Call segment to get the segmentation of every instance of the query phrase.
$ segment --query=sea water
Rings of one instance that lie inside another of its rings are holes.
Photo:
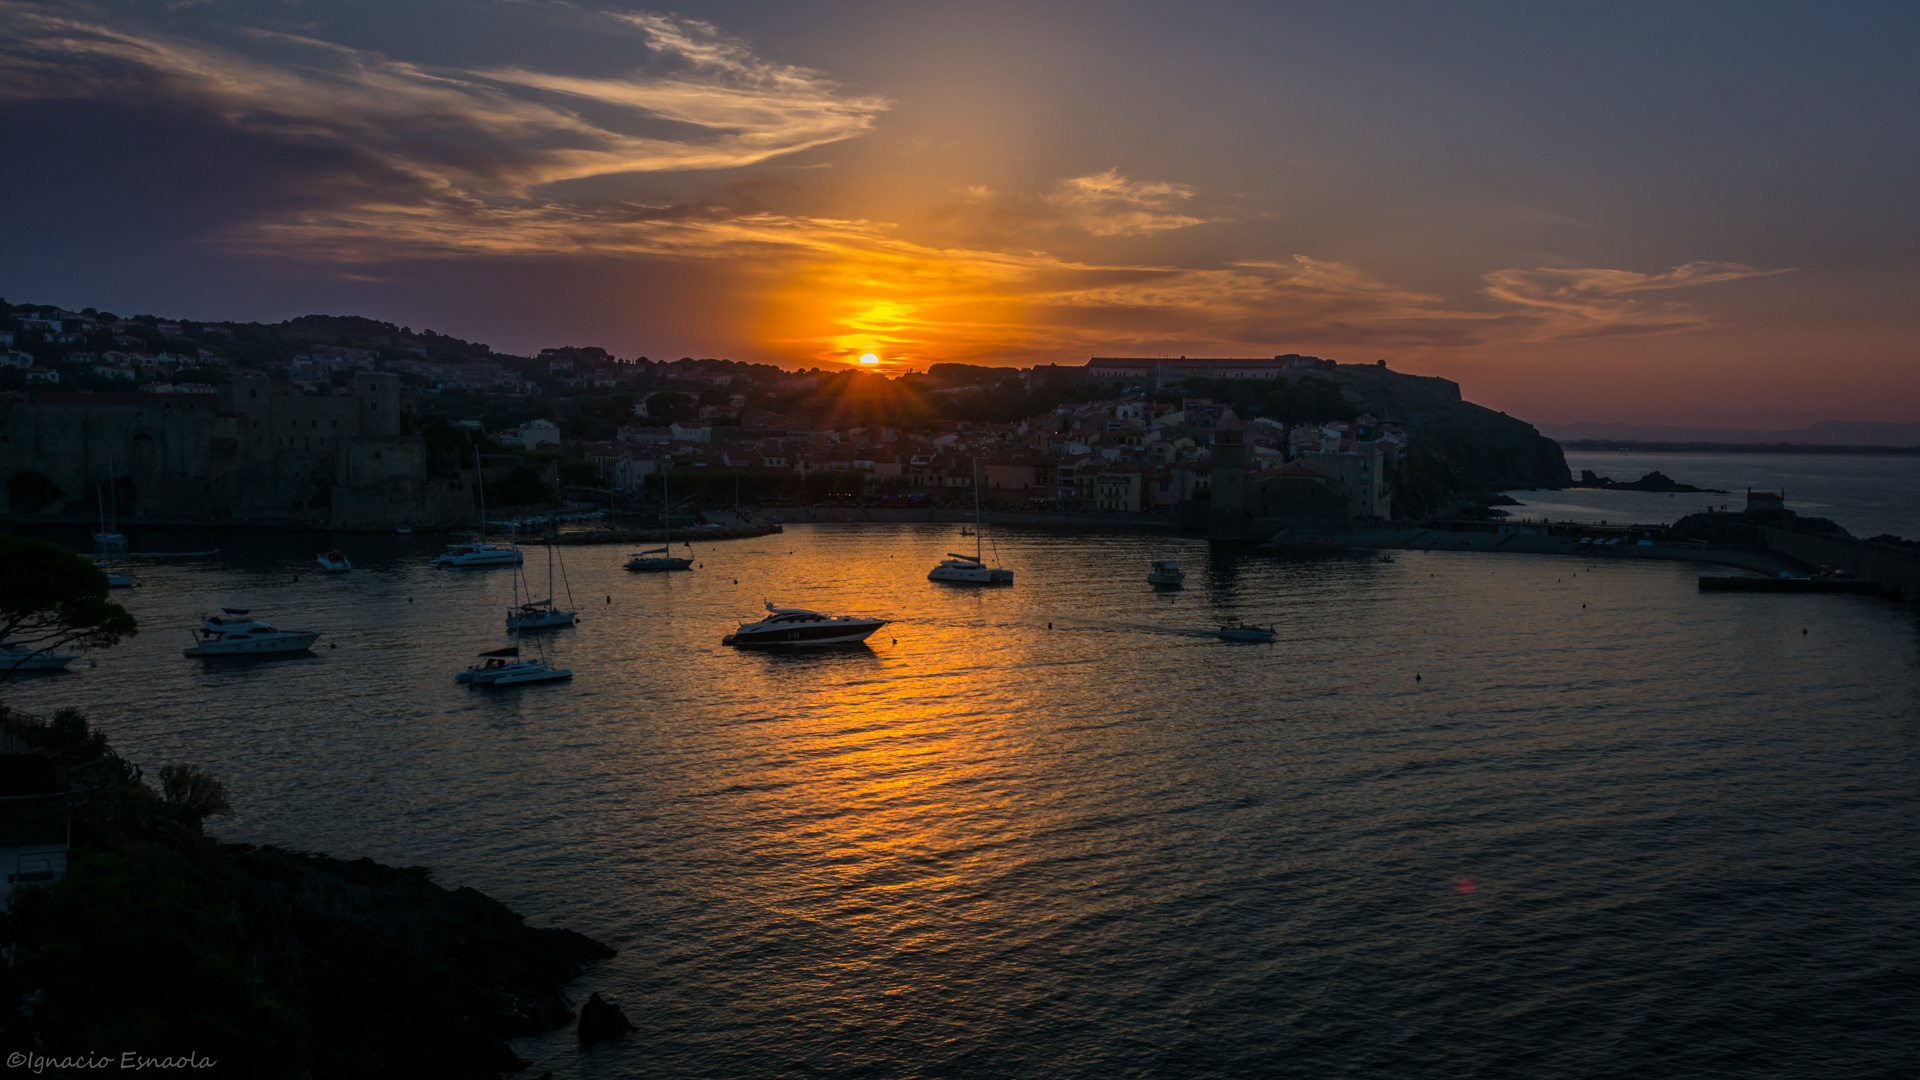
[[[125,601],[142,633],[64,676],[16,680],[3,693],[26,709],[83,708],[146,770],[197,762],[227,781],[237,812],[211,823],[222,837],[430,867],[442,885],[478,887],[541,924],[574,927],[621,950],[575,985],[619,1002],[639,1032],[583,1052],[565,1030],[515,1046],[558,1077],[1044,1077],[1381,1076],[1890,1077],[1913,1070],[1920,985],[1920,631],[1913,608],[1865,597],[1699,594],[1690,565],[1440,552],[1288,559],[1186,538],[991,530],[986,555],[1019,575],[1007,589],[932,585],[926,570],[972,540],[932,525],[790,527],[782,536],[697,546],[689,573],[630,575],[619,547],[565,547],[553,590],[583,621],[523,645],[574,671],[572,682],[488,691],[452,681],[480,651],[505,645],[511,571],[432,569],[433,537],[225,537],[222,556],[143,563]],[[718,641],[767,602],[892,619],[863,649],[739,652]],[[326,634],[312,656],[233,664],[182,658],[195,613],[221,605]],[[1220,642],[1217,627],[1244,620],[1278,625],[1273,645]],[[1177,593],[1147,587],[1148,563],[1170,557],[1189,573]],[[355,561],[352,574],[317,574],[312,554],[337,545]],[[534,598],[547,596],[545,551],[528,549]]]
[[[1587,522],[1667,524],[1689,514],[1710,510],[1743,510],[1748,489],[1785,493],[1785,506],[1804,516],[1831,518],[1861,539],[1887,533],[1920,541],[1920,456],[1853,454],[1570,452],[1565,457],[1576,480],[1584,469],[1620,482],[1632,482],[1657,469],[1680,483],[1719,491],[1696,493],[1656,493],[1591,489],[1508,492],[1523,505],[1507,509],[1511,516]]]

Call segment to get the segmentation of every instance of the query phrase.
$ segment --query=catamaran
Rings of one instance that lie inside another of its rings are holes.
[[[976,518],[973,534],[976,541],[976,552],[971,556],[951,552],[928,575],[929,581],[962,584],[1012,584],[1015,576],[1011,570],[988,566],[984,563],[981,547],[981,535],[983,531],[977,461],[973,465]]]

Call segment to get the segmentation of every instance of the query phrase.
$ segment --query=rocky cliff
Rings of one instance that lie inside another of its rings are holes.
[[[1573,481],[1560,446],[1523,420],[1462,400],[1459,385],[1444,378],[1408,375],[1377,366],[1341,365],[1328,375],[1358,407],[1384,420],[1402,422],[1409,429],[1410,447],[1395,496],[1395,516],[1417,517],[1441,513],[1466,496],[1509,489],[1569,487]]]

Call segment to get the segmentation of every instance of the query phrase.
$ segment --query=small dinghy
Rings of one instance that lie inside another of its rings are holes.
[[[1242,624],[1237,626],[1222,626],[1218,632],[1218,637],[1226,641],[1268,643],[1275,641],[1276,631],[1274,626],[1262,627],[1255,625]]]

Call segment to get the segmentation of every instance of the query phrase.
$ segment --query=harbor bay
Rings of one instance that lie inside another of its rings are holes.
[[[86,667],[9,686],[21,708],[81,707],[131,760],[200,763],[228,780],[236,812],[216,825],[222,837],[430,867],[441,884],[477,887],[542,925],[570,926],[620,951],[575,986],[620,1000],[645,1037],[581,1052],[566,1031],[515,1043],[516,1053],[559,1076],[854,1072],[884,1076],[1207,1075],[1294,1070],[1417,1076],[1595,1074],[1882,1076],[1909,1056],[1917,857],[1920,641],[1911,608],[1869,597],[1701,595],[1686,564],[1417,552],[1286,558],[1180,537],[995,529],[988,556],[1020,574],[1014,589],[929,584],[926,568],[962,543],[954,525],[820,525],[694,548],[695,569],[665,576],[624,572],[616,548],[562,548],[561,599],[581,624],[541,635],[543,653],[577,672],[572,682],[495,691],[454,684],[452,674],[503,640],[512,570],[432,568],[435,537],[353,537],[351,574],[313,573],[315,538],[222,535],[222,555],[142,564],[124,601],[143,631]],[[719,640],[770,602],[891,620],[865,647],[800,653],[737,652]],[[223,665],[179,656],[197,613],[231,605],[324,635],[312,655]],[[1179,560],[1186,587],[1155,593],[1143,573],[1154,559]],[[1220,625],[1273,623],[1273,645],[1221,642]]]

